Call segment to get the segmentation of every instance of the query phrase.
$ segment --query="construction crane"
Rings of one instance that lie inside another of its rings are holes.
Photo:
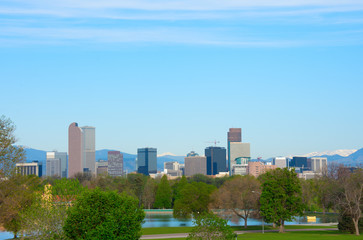
[[[214,141],[206,142],[207,143],[214,143],[215,148],[217,144],[217,143],[221,143],[219,141],[215,140]]]

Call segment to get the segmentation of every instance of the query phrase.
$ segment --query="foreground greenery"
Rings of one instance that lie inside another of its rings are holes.
[[[140,236],[141,224],[145,216],[143,209],[139,208],[137,200],[125,194],[120,195],[115,192],[103,192],[98,189],[91,191],[87,191],[77,199],[76,204],[67,211],[68,216],[65,222],[64,227],[65,235],[70,239],[92,239],[96,240],[105,239],[103,240],[139,239]]]
[[[15,127],[11,121],[2,115],[0,121],[0,225],[17,236],[19,232],[36,239],[138,239],[144,212],[141,208],[172,208],[175,218],[193,217],[197,218],[202,214],[207,214],[216,209],[220,209],[220,218],[225,214],[232,214],[244,220],[247,229],[247,219],[253,216],[260,219],[262,215],[265,221],[280,226],[280,232],[284,232],[284,222],[307,211],[333,211],[339,213],[339,231],[359,235],[363,228],[363,168],[354,169],[331,164],[321,176],[310,180],[297,179],[294,169],[278,169],[267,172],[257,179],[251,176],[236,176],[220,178],[214,178],[198,174],[188,178],[184,176],[180,179],[168,180],[166,176],[155,179],[139,174],[129,174],[125,177],[111,177],[106,175],[94,176],[88,173],[77,173],[73,179],[61,179],[54,177],[20,176],[15,173],[15,164],[24,160],[24,150],[13,145],[16,141],[14,133]],[[129,232],[124,231],[134,224],[138,225]],[[219,217],[213,222],[220,222]],[[133,209],[132,213],[126,210]]]
[[[154,227],[152,228],[142,228],[142,235],[149,235],[162,234],[183,233],[187,233],[191,232],[193,227]],[[320,229],[333,228],[337,228],[337,226],[327,226],[305,225],[288,225],[284,227],[286,228],[284,229]],[[231,228],[235,231],[241,231],[258,230],[262,230],[262,226],[257,225],[255,226],[249,226],[246,228],[242,228],[242,226],[231,226]],[[266,230],[278,230],[270,225],[265,225],[264,228]]]
[[[220,218],[216,215],[212,213],[206,213],[201,215],[196,218],[194,222],[195,226],[192,229],[187,238],[187,240],[210,240],[215,239],[234,240],[237,235],[234,233],[232,228],[228,225],[226,220]]]
[[[302,195],[300,182],[298,178],[296,173],[287,169],[288,168],[280,169],[279,168],[273,171],[270,171],[260,177],[262,184],[262,191],[260,199],[260,211],[264,218],[266,222],[275,223],[279,228],[279,232],[284,232],[285,221],[292,221],[294,216],[302,216],[303,212],[304,206],[302,202]]]

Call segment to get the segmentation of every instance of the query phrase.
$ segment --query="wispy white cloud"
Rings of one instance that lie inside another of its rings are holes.
[[[338,12],[363,11],[363,1],[359,0],[348,0],[344,1],[338,0],[281,0],[277,1],[265,0],[245,1],[247,0],[186,0],[182,1],[176,0],[157,0],[153,1],[137,0],[105,0],[101,1],[91,0],[56,0],[52,1],[38,0],[13,0],[0,3],[0,14],[21,15],[41,15],[59,17],[68,17],[79,18],[83,17],[92,18],[102,18],[138,20],[180,20],[234,18],[239,17],[281,16],[331,13]]]
[[[157,0],[153,1],[135,0],[106,0],[102,1],[90,0],[56,0],[52,1],[38,0],[3,0],[0,4],[0,42],[10,44],[45,44],[74,44],[78,42],[109,43],[163,43],[216,45],[223,46],[288,47],[325,44],[358,44],[362,38],[358,33],[361,28],[354,28],[354,41],[335,35],[333,39],[328,39],[329,34],[313,28],[317,25],[348,24],[359,24],[361,20],[360,14],[354,14],[363,12],[363,1],[351,0],[344,1],[334,0],[282,0],[278,1],[264,0],[249,1],[245,0],[187,0],[183,1],[175,0]],[[300,26],[304,25],[312,28],[314,32],[313,36],[305,36],[304,31],[293,26]],[[268,31],[271,26],[278,30],[273,33]],[[287,31],[283,29],[286,25]]]
[[[9,44],[13,43],[22,45],[47,44],[63,45],[66,44],[78,45],[80,43],[99,44],[142,43],[147,43],[201,45],[232,47],[283,47],[321,46],[348,44],[353,44],[345,40],[336,38],[328,40],[317,39],[280,38],[276,38],[269,36],[260,36],[247,32],[242,36],[236,37],[223,31],[215,29],[213,31],[193,28],[175,28],[159,27],[151,29],[108,29],[86,28],[60,28],[56,29],[48,28],[31,28],[16,27],[12,28],[0,28],[0,41]],[[361,32],[344,32],[347,34],[361,34]],[[341,33],[333,33],[338,35]]]
[[[83,9],[123,9],[146,10],[176,10],[180,11],[184,10],[191,11],[227,10],[232,10],[249,8],[272,7],[329,7],[336,6],[340,7],[345,6],[363,6],[362,0],[278,0],[274,1],[270,0],[256,0],[252,1],[242,0],[226,0],[222,1],[218,0],[152,0],[154,1],[146,0],[105,0],[101,1],[97,0],[55,0],[51,1],[45,0],[12,0],[7,2],[16,5],[27,5],[36,7],[51,8],[61,8],[70,9],[74,8]]]

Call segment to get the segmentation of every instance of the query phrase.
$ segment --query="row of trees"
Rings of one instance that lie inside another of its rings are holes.
[[[22,161],[24,155],[21,149],[13,147],[15,140],[13,136],[14,128],[10,120],[3,117],[0,120],[0,148],[0,224],[8,230],[16,233],[22,230],[33,235],[38,232],[48,236],[44,231],[51,229],[50,233],[54,234],[64,230],[65,218],[72,212],[65,209],[72,201],[77,205],[84,194],[90,190],[98,192],[112,192],[119,196],[129,196],[135,200],[139,208],[174,208],[174,217],[183,218],[208,213],[211,209],[223,216],[233,214],[244,219],[246,228],[248,218],[252,216],[263,216],[266,221],[280,226],[280,232],[284,232],[284,223],[301,214],[305,211],[338,211],[345,222],[340,225],[340,229],[345,230],[359,234],[359,227],[362,211],[363,174],[361,168],[353,172],[341,166],[332,166],[322,177],[306,181],[297,178],[296,172],[285,169],[278,169],[268,172],[257,179],[251,176],[239,176],[220,178],[212,178],[199,174],[187,179],[185,176],[176,180],[169,180],[164,176],[158,180],[139,174],[130,174],[125,177],[94,176],[87,174],[77,174],[75,179],[59,179],[50,177],[41,179],[34,176],[23,177],[14,174],[14,163]],[[46,219],[44,225],[34,224],[42,222],[39,218]],[[44,196],[48,196],[48,203],[44,200]],[[47,207],[51,201],[53,208]],[[57,225],[57,230],[51,227]]]

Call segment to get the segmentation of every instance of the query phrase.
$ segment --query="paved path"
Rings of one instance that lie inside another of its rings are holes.
[[[186,238],[188,235],[188,233],[177,233],[173,234],[164,234],[148,235],[144,235],[139,239],[159,239],[178,238]],[[320,231],[339,230],[336,228],[317,228],[319,229],[314,228],[312,229],[285,229],[286,232],[306,231]],[[251,233],[261,233],[261,230],[248,230],[246,231],[236,231],[234,232],[238,234]],[[278,232],[278,230],[265,230],[265,232]]]

